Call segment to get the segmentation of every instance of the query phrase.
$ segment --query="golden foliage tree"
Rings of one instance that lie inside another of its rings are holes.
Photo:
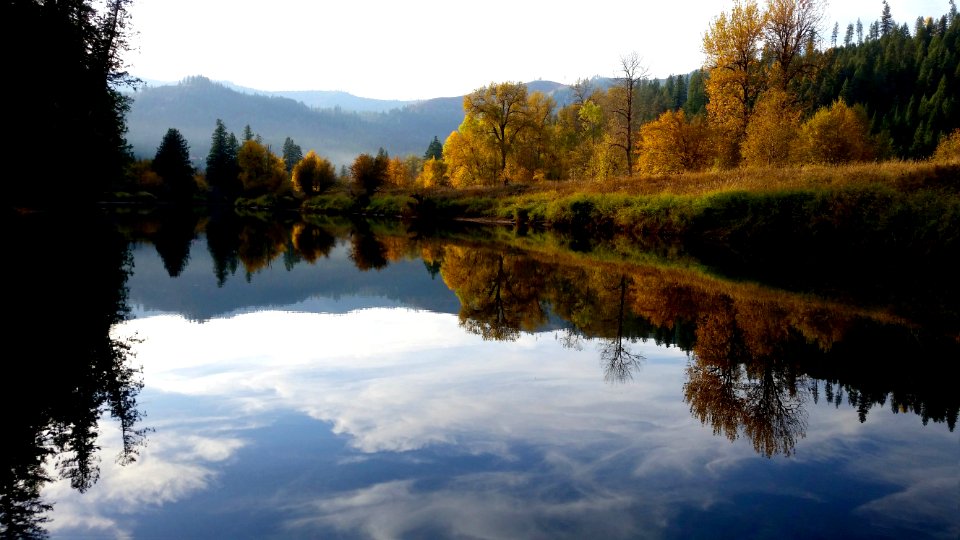
[[[463,102],[463,106],[466,117],[474,119],[480,127],[479,132],[487,139],[486,143],[495,148],[499,159],[498,170],[498,179],[506,181],[507,158],[512,154],[517,137],[528,125],[528,106],[526,85],[522,83],[503,82],[498,84],[492,83],[465,96]]]
[[[286,166],[281,158],[274,154],[265,146],[252,139],[245,142],[238,153],[239,175],[244,191],[252,195],[256,195],[279,192],[287,180]]]
[[[745,164],[752,166],[784,165],[791,161],[791,153],[795,151],[796,142],[800,129],[802,113],[788,93],[779,89],[772,89],[767,91],[760,97],[746,129],[746,137],[742,147],[742,153]]]
[[[708,74],[706,89],[709,99],[707,109],[710,122],[723,136],[716,138],[721,144],[718,155],[719,163],[724,166],[735,166],[740,160],[740,145],[744,138],[750,114],[757,99],[765,84],[764,67],[760,57],[765,21],[765,17],[754,0],[736,0],[730,13],[723,12],[712,21],[703,39],[703,50],[706,56],[704,67]]]
[[[557,114],[554,139],[559,159],[560,178],[575,180],[590,179],[589,166],[592,159],[594,150],[603,136],[603,129],[606,122],[603,110],[593,99],[586,99],[581,102],[578,97],[574,102],[560,109]]]
[[[555,100],[541,92],[533,92],[527,98],[527,127],[518,134],[514,158],[508,165],[508,177],[525,182],[547,179],[557,179],[559,175],[555,144],[555,136],[556,128],[554,120]]]
[[[390,185],[401,188],[408,188],[412,186],[418,175],[422,162],[418,157],[412,155],[405,158],[395,157],[390,159],[387,164],[386,181]]]
[[[823,0],[767,0],[765,25],[764,30],[766,55],[771,59],[770,85],[784,91],[790,91],[792,84],[798,77],[814,67],[812,59],[816,55],[810,54],[814,49],[824,15],[825,4]]]
[[[424,162],[422,170],[416,181],[417,185],[427,188],[437,187],[446,185],[448,181],[446,174],[446,165],[444,160],[439,160],[433,157]]]
[[[934,161],[943,162],[960,161],[960,127],[949,135],[942,138],[938,145],[932,158]]]
[[[335,169],[330,161],[318,155],[311,149],[301,160],[294,165],[292,173],[292,180],[295,188],[308,197],[318,193],[321,193],[336,182],[337,177]]]
[[[442,267],[440,271],[445,284],[455,292],[461,304],[459,316],[461,326],[487,340],[516,340],[520,330],[533,331],[546,321],[546,311],[540,300],[544,279],[544,268],[530,259],[486,250],[450,246],[445,249]]]
[[[470,186],[487,185],[493,183],[497,177],[499,164],[495,148],[486,142],[490,141],[483,131],[483,127],[476,117],[467,115],[457,131],[452,132],[446,140],[443,147],[444,162],[447,166],[447,175],[451,186],[460,188]]]
[[[838,164],[872,160],[875,154],[874,143],[869,132],[869,121],[865,110],[862,105],[848,106],[842,99],[838,99],[828,108],[822,108],[801,126],[799,151],[803,161],[810,163]]]
[[[665,112],[656,120],[641,127],[637,147],[638,171],[650,174],[672,174],[700,170],[709,166],[712,156],[712,143],[707,125],[703,118],[696,117],[688,121],[683,110]]]

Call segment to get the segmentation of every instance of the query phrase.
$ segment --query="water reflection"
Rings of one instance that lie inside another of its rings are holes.
[[[957,355],[956,340],[901,317],[895,310],[865,308],[760,286],[714,279],[696,270],[661,264],[641,264],[577,254],[555,247],[564,243],[532,242],[533,251],[487,239],[489,230],[474,235],[459,231],[451,237],[428,237],[394,224],[319,219],[306,224],[232,215],[211,218],[205,228],[219,286],[241,266],[248,281],[279,259],[288,271],[298,264],[314,265],[329,256],[340,238],[349,241],[349,258],[359,271],[382,270],[395,261],[418,259],[457,296],[460,325],[487,340],[514,341],[523,333],[554,328],[568,346],[576,347],[581,339],[598,339],[603,343],[598,353],[605,380],[626,383],[640,372],[643,357],[631,351],[631,343],[650,340],[662,345],[676,346],[689,353],[688,380],[682,391],[693,415],[727,438],[749,437],[762,455],[790,454],[805,430],[804,403],[819,400],[821,385],[828,401],[845,394],[864,422],[871,408],[889,403],[891,408],[955,427],[959,407],[946,383],[954,368],[939,359]],[[195,220],[173,227],[187,247]],[[895,371],[908,359],[921,367],[906,379]],[[151,241],[162,227],[150,226],[134,240]],[[168,269],[177,265],[156,245]],[[515,244],[528,236],[507,237]]]
[[[131,361],[131,341],[110,338],[111,327],[124,319],[127,313],[125,281],[131,265],[126,242],[112,229],[96,218],[54,220],[41,216],[14,219],[3,226],[4,246],[20,261],[8,268],[8,315],[5,319],[8,368],[2,380],[2,432],[4,436],[4,463],[0,470],[0,531],[7,537],[41,537],[50,503],[40,501],[40,491],[46,483],[58,478],[67,480],[72,488],[84,493],[100,478],[100,421],[105,412],[118,424],[120,442],[116,462],[125,466],[135,461],[147,435],[136,399],[143,384]]]
[[[45,266],[45,274],[23,264],[24,316],[13,332],[27,337],[21,357],[33,357],[52,331],[63,338],[43,352],[44,358],[86,358],[32,374],[36,382],[10,394],[7,410],[22,406],[30,412],[21,424],[6,418],[22,455],[12,461],[13,477],[4,479],[5,507],[3,520],[11,530],[41,531],[43,514],[50,507],[37,497],[41,487],[52,479],[41,465],[46,459],[78,491],[97,483],[98,421],[104,409],[117,419],[121,435],[120,461],[133,461],[145,435],[136,401],[142,384],[129,359],[130,344],[108,337],[125,317],[129,245],[154,248],[169,279],[139,309],[177,311],[188,318],[145,318],[128,325],[166,323],[172,331],[148,330],[171,348],[155,353],[154,364],[166,366],[146,379],[154,390],[267,408],[274,402],[329,423],[362,452],[406,452],[434,446],[457,448],[456,452],[516,459],[519,434],[538,433],[537,415],[509,419],[502,411],[561,411],[578,393],[557,397],[531,383],[522,397],[502,388],[494,392],[502,406],[490,410],[487,381],[517,371],[522,381],[554,377],[587,347],[601,365],[591,376],[623,392],[650,392],[662,345],[683,353],[682,379],[655,391],[682,398],[683,414],[731,441],[746,439],[762,457],[793,456],[810,428],[810,409],[819,403],[848,404],[863,423],[877,406],[955,428],[960,402],[954,388],[956,367],[942,359],[959,357],[956,339],[903,316],[897,309],[872,308],[711,277],[688,265],[611,256],[598,245],[590,255],[557,248],[565,242],[531,234],[521,237],[487,229],[449,231],[442,237],[386,224],[330,220],[288,221],[229,213],[215,216],[171,215],[155,220],[120,220],[125,240],[109,230],[86,230],[84,236],[104,241],[52,251],[29,235],[17,241],[17,252]],[[390,497],[394,520],[426,502],[439,514],[462,515],[442,502],[454,500],[482,508],[483,490],[431,491],[427,498],[415,481],[389,479],[295,504],[314,510],[295,524],[305,528],[319,520],[336,529],[361,521]],[[326,315],[328,304],[312,317],[243,312],[281,304],[309,314],[308,304],[319,297],[341,300],[349,294],[364,294],[454,315],[454,319],[367,309],[349,321]],[[218,289],[262,283],[283,284],[283,296],[261,290],[245,304],[216,305],[191,271],[199,263]],[[203,454],[208,461],[226,460],[244,446],[240,430],[225,438],[201,441],[198,434],[180,436],[197,447],[177,454]],[[586,446],[608,440],[637,414],[646,422],[662,421],[652,414],[624,413],[601,422],[605,409],[591,403],[599,424]],[[82,324],[67,332],[38,324],[51,304],[86,310]],[[575,482],[555,489],[591,493],[601,515],[616,507],[637,509],[600,486]],[[586,454],[563,453],[559,441],[536,442],[552,456],[588,469]],[[196,478],[183,492],[201,489],[213,472],[195,467],[191,476],[169,463],[167,476]],[[85,286],[54,279],[65,261],[85,261],[86,268],[69,269]],[[504,355],[500,341],[537,351],[536,362]],[[522,484],[525,472],[495,481],[497,492]],[[563,347],[542,347],[537,337],[555,334]],[[411,341],[409,323],[418,328],[418,347],[400,351]],[[491,477],[456,479],[475,488]],[[533,526],[527,513],[511,534]],[[553,500],[536,521],[559,511]],[[58,405],[37,396],[71,396]],[[55,239],[57,228],[30,227]],[[518,501],[530,495],[518,488],[511,494]],[[377,360],[358,348],[360,344],[376,351]],[[172,308],[162,303],[172,297],[183,303]],[[574,422],[555,429],[585,430]],[[603,480],[621,473],[611,465]],[[345,262],[361,272],[348,272],[338,263]],[[557,416],[544,415],[543,423],[557,422]],[[412,270],[424,279],[408,279]]]

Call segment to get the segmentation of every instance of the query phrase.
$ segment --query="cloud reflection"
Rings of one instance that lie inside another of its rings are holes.
[[[437,447],[459,456],[487,456],[497,459],[489,472],[440,472],[430,483],[409,478],[370,481],[365,485],[338,490],[279,490],[292,495],[263,494],[276,503],[290,532],[323,528],[376,538],[394,538],[408,535],[524,538],[576,536],[640,537],[674,525],[681,509],[709,509],[730,490],[778,490],[777,486],[752,486],[746,468],[758,458],[749,442],[715,437],[694,418],[681,397],[687,356],[678,350],[637,342],[634,350],[646,359],[630,384],[608,385],[596,365],[596,347],[565,348],[550,334],[521,334],[514,343],[491,342],[462,330],[456,316],[402,309],[365,309],[344,315],[277,312],[248,313],[200,324],[168,315],[132,320],[117,328],[118,335],[138,334],[137,360],[144,366],[145,396],[194,403],[216,403],[216,412],[200,409],[161,422],[139,464],[128,468],[106,470],[98,486],[83,498],[71,496],[61,484],[53,494],[66,496],[56,509],[56,523],[79,523],[66,516],[88,516],[88,527],[123,529],[121,518],[101,518],[109,507],[121,513],[185,498],[209,487],[218,474],[215,464],[231,460],[244,445],[244,429],[266,425],[274,415],[295,411],[328,424],[356,454],[333,456],[338,467],[363,466],[387,454],[405,452],[428,463],[437,458],[413,453]],[[914,511],[901,499],[924,500],[930,491],[920,479],[896,473],[914,467],[905,456],[893,456],[879,465],[890,469],[886,496],[860,504],[862,514],[893,513],[904,523],[925,519],[950,523],[939,507]],[[872,463],[846,464],[842,447],[831,446],[831,433],[859,434],[864,428],[853,411],[847,418],[815,406],[808,420],[822,428],[798,450],[794,463],[840,459],[838,469],[864,477],[877,474]],[[891,426],[888,437],[893,444],[920,427],[908,422]],[[871,420],[872,431],[884,433],[885,419]],[[564,530],[548,530],[555,523],[566,524]],[[191,421],[191,415],[219,415]]]

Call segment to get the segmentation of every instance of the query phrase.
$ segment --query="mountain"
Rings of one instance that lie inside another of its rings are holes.
[[[385,112],[415,103],[415,101],[391,100],[384,100],[360,97],[341,91],[279,91],[266,93],[270,95],[285,97],[299,101],[313,108],[334,108],[338,107],[344,110],[360,112]]]
[[[147,86],[132,94],[133,102],[127,117],[127,140],[138,157],[152,157],[168,128],[177,128],[190,145],[191,158],[195,165],[202,166],[210,147],[210,140],[218,118],[239,137],[246,124],[278,153],[288,135],[306,152],[312,149],[338,166],[347,165],[361,152],[375,153],[382,147],[392,156],[422,155],[434,136],[444,140],[463,121],[462,96],[438,98],[414,102],[359,98],[343,92],[262,92],[217,82],[200,76],[187,78],[175,85]],[[569,87],[551,81],[535,81],[527,84],[531,91],[540,91],[552,96],[560,106],[570,101]],[[317,103],[335,103],[328,108]]]
[[[391,155],[423,154],[435,135],[442,140],[459,125],[463,118],[462,98],[441,98],[414,103],[384,112],[366,112],[348,111],[341,107],[329,108],[314,108],[301,101],[275,95],[241,92],[203,77],[190,77],[175,85],[147,87],[132,94],[133,102],[127,117],[127,140],[138,157],[152,157],[168,128],[177,128],[189,143],[191,158],[195,165],[202,165],[209,150],[211,136],[218,118],[223,120],[228,129],[239,136],[246,124],[277,152],[287,136],[291,137],[306,152],[312,149],[337,165],[349,165],[360,152],[375,153],[382,147]]]

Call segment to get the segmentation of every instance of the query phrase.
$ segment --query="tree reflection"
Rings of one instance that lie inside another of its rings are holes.
[[[604,377],[607,382],[616,382],[621,383],[632,380],[634,373],[639,370],[643,356],[629,351],[624,345],[624,328],[626,301],[630,280],[625,274],[621,274],[614,289],[616,293],[617,303],[615,327],[616,331],[614,337],[604,340],[600,353],[601,363],[604,368]]]
[[[533,330],[546,321],[546,312],[541,302],[544,272],[542,268],[526,257],[479,249],[450,246],[445,250],[441,273],[446,284],[455,292],[461,303],[460,323],[464,328],[489,340],[514,340],[518,338],[520,330]]]
[[[385,245],[377,239],[366,221],[359,221],[354,223],[354,228],[351,234],[351,247],[350,258],[358,269],[362,271],[373,269],[378,270],[385,267],[389,264],[387,257],[387,249]]]
[[[925,424],[930,419],[955,427],[960,402],[953,388],[956,372],[950,365],[929,359],[957,356],[958,344],[947,337],[927,334],[923,339],[896,317],[887,314],[747,284],[729,283],[672,268],[591,261],[587,259],[452,242],[429,251],[443,253],[442,277],[460,301],[460,326],[487,339],[514,340],[524,331],[535,331],[549,321],[548,310],[568,323],[556,336],[565,347],[580,349],[587,339],[599,340],[603,377],[609,382],[627,382],[635,376],[643,359],[628,348],[632,341],[650,339],[686,350],[690,359],[683,394],[693,416],[730,440],[748,439],[758,453],[769,457],[795,454],[798,441],[806,436],[808,402],[819,400],[819,379],[824,381],[826,398],[838,404],[846,399],[863,422],[872,408],[888,404],[895,412],[915,411]],[[895,376],[904,358],[924,358],[924,368],[910,370],[911,377]],[[424,255],[425,265],[437,257]]]
[[[691,413],[703,423],[712,427],[715,434],[722,434],[732,441],[745,434],[758,453],[771,457],[778,454],[793,455],[798,439],[805,437],[806,415],[803,405],[805,395],[798,386],[782,369],[770,362],[757,362],[755,367],[759,372],[756,377],[751,377],[742,365],[731,361],[709,362],[693,353],[687,368],[687,382],[684,386],[684,398],[690,405]]]
[[[73,488],[85,492],[99,479],[98,423],[106,411],[119,422],[122,441],[118,462],[124,465],[135,461],[148,431],[139,426],[142,415],[135,400],[142,386],[138,372],[130,366],[130,343],[110,338],[110,328],[127,315],[125,282],[131,264],[127,244],[115,231],[90,215],[62,221],[43,217],[17,218],[5,228],[5,243],[29,263],[12,265],[13,279],[16,284],[7,304],[15,316],[7,318],[7,354],[12,366],[0,384],[4,414],[0,416],[0,431],[4,436],[4,456],[0,474],[0,533],[6,537],[44,537],[45,512],[52,506],[39,498],[43,485],[53,480],[44,465],[52,464],[57,477],[68,480]],[[72,263],[68,280],[63,277],[64,262]],[[61,243],[59,236],[67,231],[72,236]]]
[[[170,210],[162,212],[157,218],[158,224],[154,231],[148,238],[154,245],[170,277],[178,277],[185,268],[189,260],[191,244],[196,237],[199,220],[198,216],[187,211]]]

